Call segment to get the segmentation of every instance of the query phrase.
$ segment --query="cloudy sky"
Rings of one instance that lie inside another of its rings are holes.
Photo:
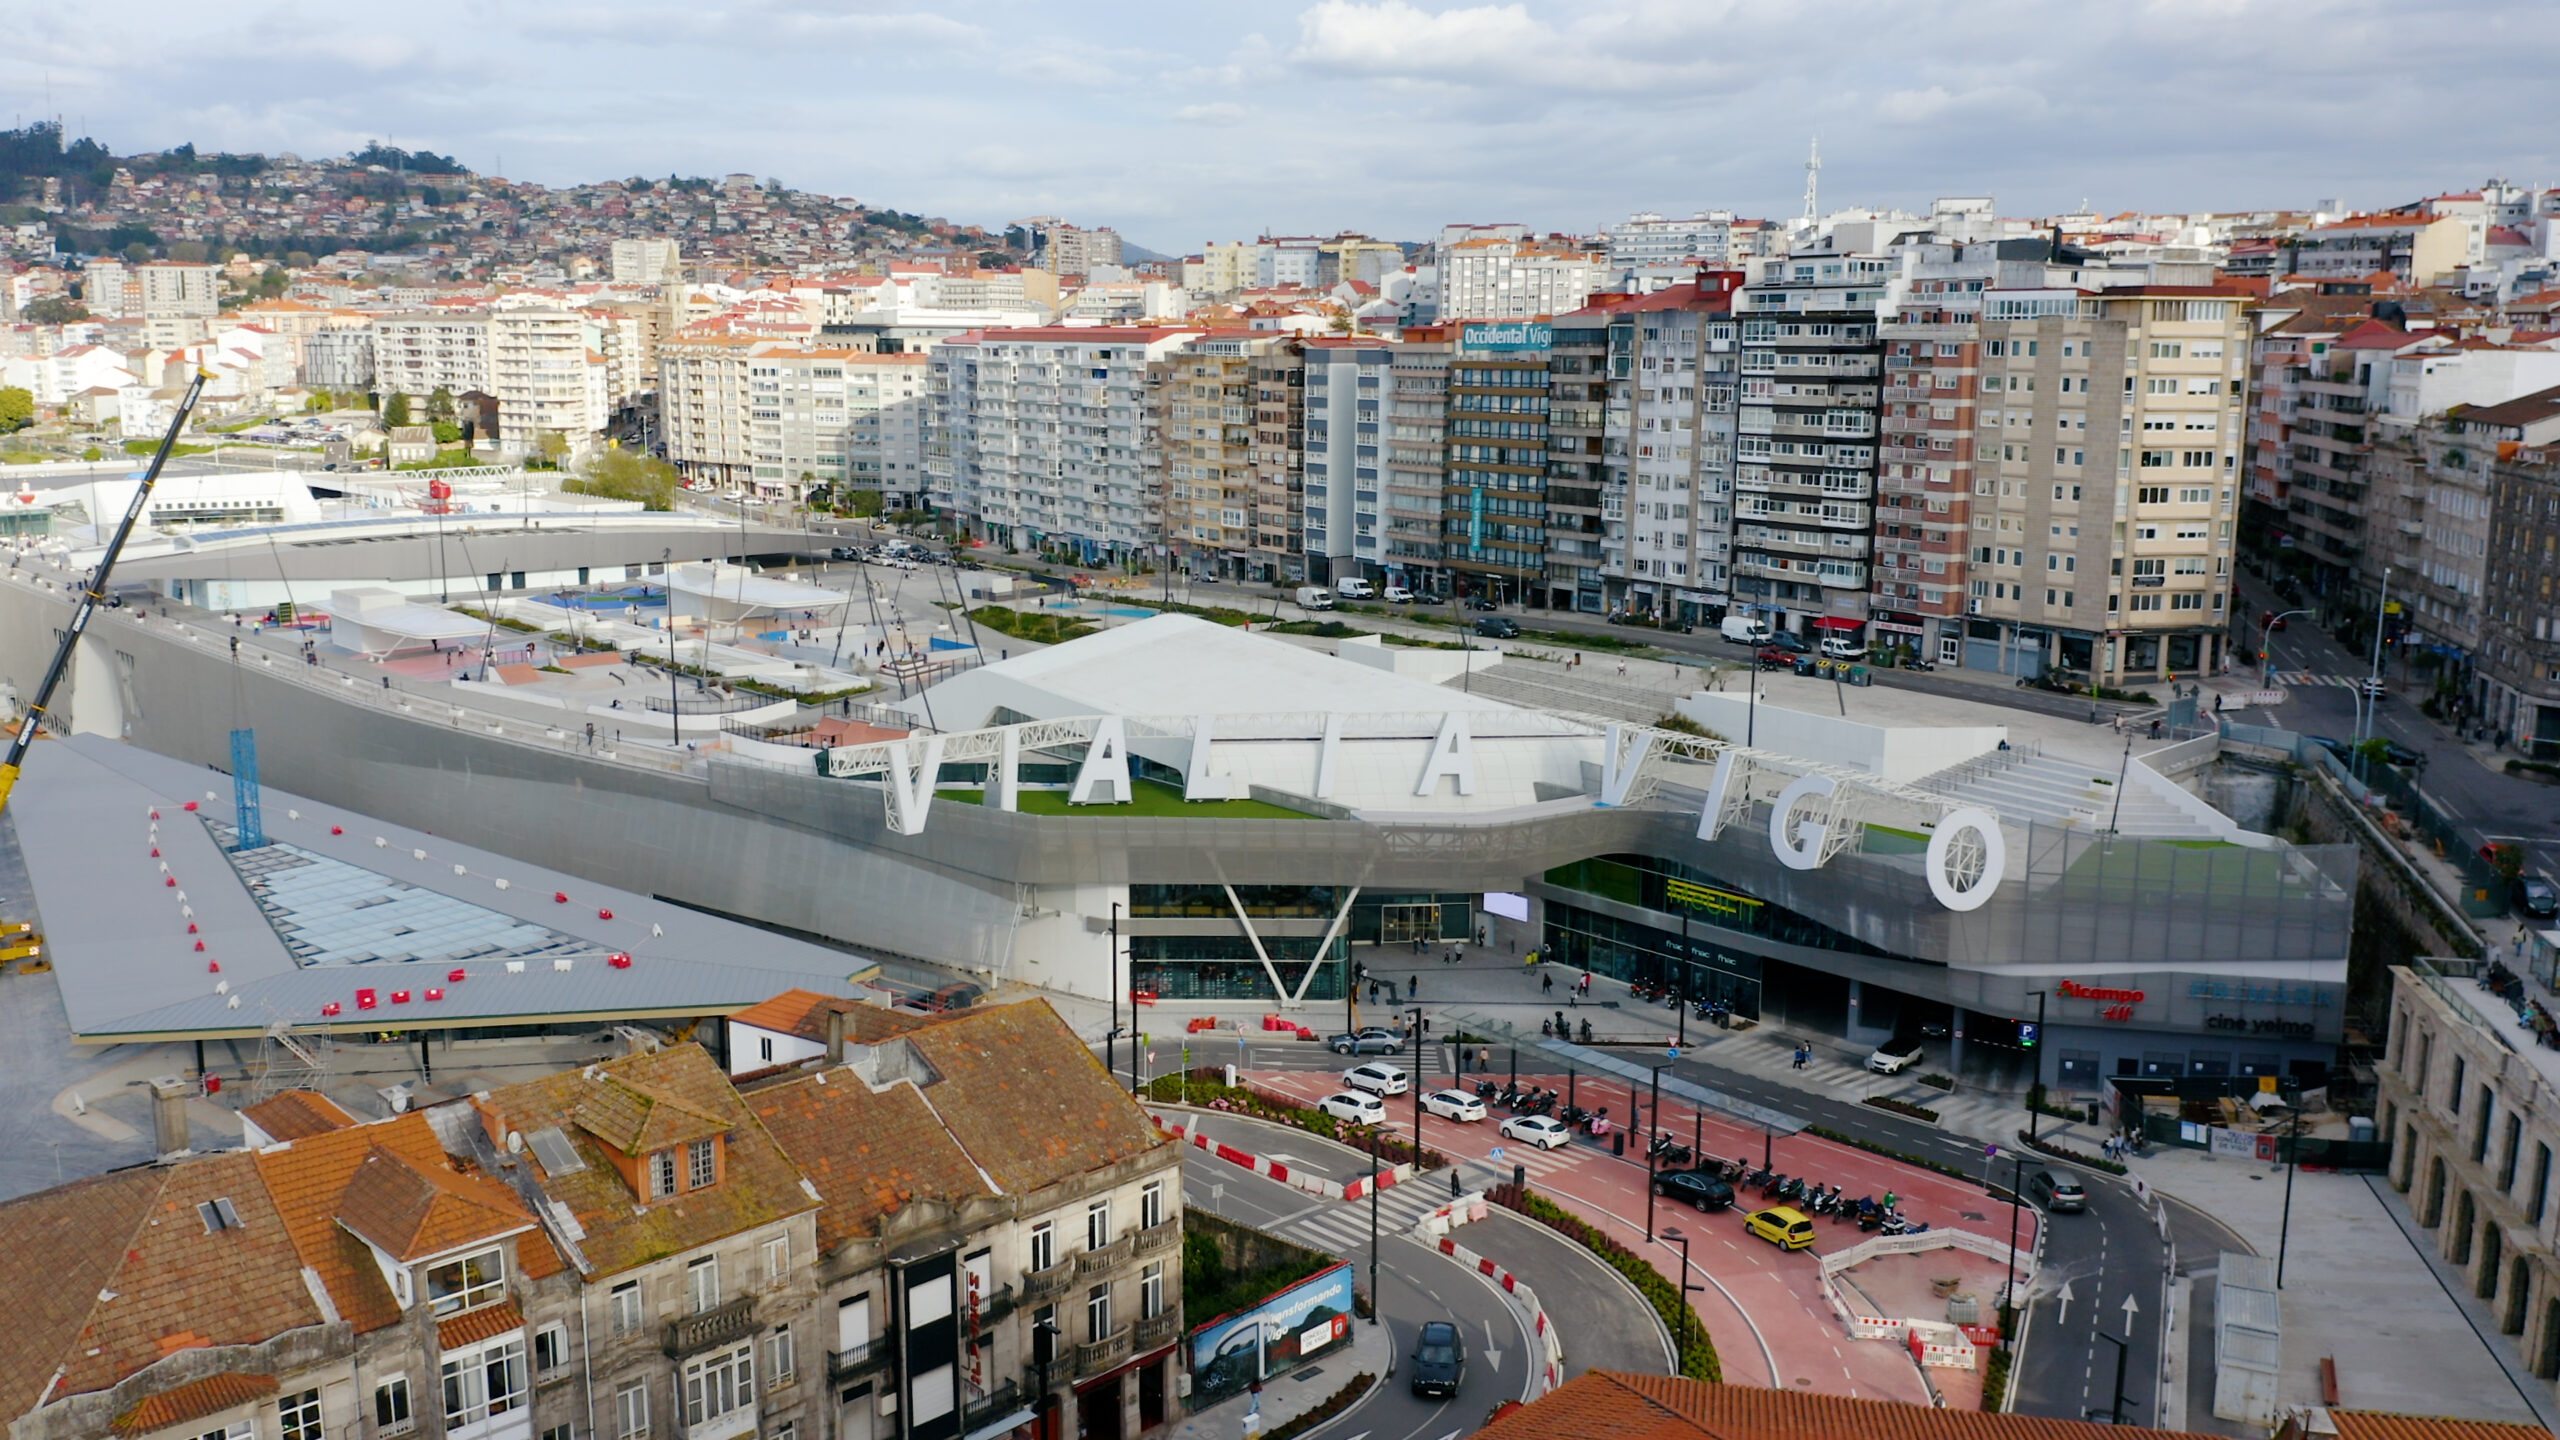
[[[2495,177],[2560,182],[2549,63],[2560,51],[2560,5],[2542,0],[1866,0],[1624,0],[1449,6],[1400,0],[1226,0],[1216,3],[965,0],[471,0],[435,7],[185,0],[0,1],[0,106],[22,119],[53,109],[121,152],[174,145],[325,154],[383,138],[551,185],[630,174],[750,172],[887,206],[984,224],[1054,212],[1172,254],[1214,239],[1351,229],[1415,239],[1454,219],[1585,230],[1639,209],[1788,215],[1800,208],[1806,142],[1820,136],[1824,203],[1923,206],[1934,195],[1993,194],[2005,213],[2306,206],[2331,196],[2369,207]]]

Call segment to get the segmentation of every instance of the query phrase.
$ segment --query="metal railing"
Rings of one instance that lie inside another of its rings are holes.
[[[829,1375],[831,1380],[842,1380],[886,1367],[894,1357],[894,1350],[884,1336],[847,1349],[829,1352]]]

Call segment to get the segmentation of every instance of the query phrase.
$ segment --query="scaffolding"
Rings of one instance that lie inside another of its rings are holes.
[[[252,1103],[261,1102],[289,1089],[319,1090],[327,1075],[335,1044],[327,1034],[315,1031],[296,1033],[290,1020],[280,1019],[270,1023],[262,1035],[259,1060],[252,1084]]]

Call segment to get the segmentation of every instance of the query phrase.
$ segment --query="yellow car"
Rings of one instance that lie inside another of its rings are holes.
[[[1812,1219],[1792,1207],[1775,1207],[1754,1212],[1746,1218],[1746,1230],[1788,1251],[1807,1249],[1816,1242],[1816,1231]]]

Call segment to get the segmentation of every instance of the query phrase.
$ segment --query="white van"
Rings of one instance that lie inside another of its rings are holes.
[[[1300,608],[1310,611],[1330,610],[1334,608],[1334,598],[1331,592],[1320,586],[1298,586],[1295,591],[1295,600]]]
[[[1772,632],[1764,621],[1746,615],[1729,614],[1721,621],[1721,635],[1727,641],[1748,645],[1757,645],[1767,642]]]
[[[1376,591],[1369,580],[1357,577],[1344,577],[1336,582],[1334,587],[1337,594],[1344,599],[1364,600],[1374,598]]]

